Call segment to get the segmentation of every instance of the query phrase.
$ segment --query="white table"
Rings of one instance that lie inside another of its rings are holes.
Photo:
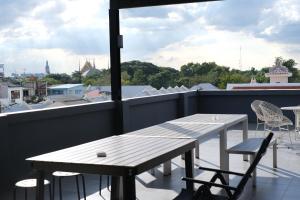
[[[197,139],[198,143],[196,146],[196,157],[200,158],[199,157],[199,143],[203,142],[207,135],[210,135],[216,133],[220,134],[220,169],[225,170],[229,170],[229,158],[226,152],[227,148],[227,129],[237,124],[242,123],[243,127],[243,141],[248,138],[248,119],[247,115],[243,114],[196,114],[193,115],[165,122],[165,123],[153,126],[143,129],[135,131],[121,135],[124,137],[149,137],[172,138],[190,138]],[[167,175],[171,173],[171,161],[164,163],[164,174]],[[244,160],[247,160],[247,156],[244,156]]]
[[[293,111],[295,116],[295,129],[298,133],[300,129],[300,120],[299,122],[300,118],[300,106],[292,106],[288,107],[281,107],[281,110],[286,110]]]
[[[155,138],[127,137],[114,136],[102,139],[76,146],[38,156],[27,159],[31,164],[33,168],[37,170],[38,176],[36,195],[36,200],[44,200],[44,181],[46,172],[61,171],[70,171],[82,173],[99,174],[103,174],[112,175],[111,196],[111,200],[136,200],[135,176],[173,158],[185,153],[186,158],[185,163],[186,176],[193,179],[193,150],[196,144],[196,139]],[[107,157],[97,157],[97,152],[106,152]],[[193,190],[193,184],[187,181],[186,185],[188,190]]]

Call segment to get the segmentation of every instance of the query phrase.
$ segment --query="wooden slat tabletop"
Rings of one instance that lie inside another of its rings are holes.
[[[184,123],[178,122],[180,123],[174,123],[172,121],[153,126],[121,135],[123,136],[152,137],[178,138],[196,138],[200,141],[202,137],[204,137],[208,134],[222,130],[224,128],[224,124],[219,123],[215,124]]]
[[[246,114],[196,114],[192,115],[174,120],[170,121],[170,123],[188,123],[207,124],[222,124],[226,126],[224,127],[229,127],[242,121],[247,120],[247,118],[248,118]]]
[[[38,169],[74,171],[84,173],[101,173],[115,175],[123,175],[127,173],[134,174],[138,174],[179,155],[194,148],[196,139],[183,139],[159,138],[151,137],[147,138],[137,137],[129,137],[114,136],[106,138],[61,150],[26,159],[32,163],[34,168]],[[106,153],[107,157],[97,157],[97,153],[102,151]],[[119,170],[123,168],[125,170]]]
[[[201,141],[201,139],[206,137],[209,134],[218,132],[233,125],[246,119],[247,119],[247,115],[239,114],[196,114],[193,115],[174,120],[161,124],[142,129],[125,134],[121,135],[124,136],[149,137],[155,137],[178,138],[195,138]]]

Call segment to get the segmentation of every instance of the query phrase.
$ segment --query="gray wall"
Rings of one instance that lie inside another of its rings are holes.
[[[1,160],[0,170],[1,184],[8,187],[13,182],[26,175],[30,170],[29,164],[25,162],[25,158],[75,145],[104,137],[110,136],[112,132],[113,111],[115,107],[113,102],[105,102],[107,103],[95,104],[90,104],[82,106],[74,106],[70,107],[49,109],[36,111],[12,113],[13,114],[2,114],[0,118],[0,124],[1,130],[0,139],[0,146],[1,150],[0,154]]]
[[[198,96],[196,92],[190,92],[186,93],[182,93],[154,96],[143,98],[128,99],[123,101],[123,110],[124,128],[124,132],[132,131],[153,125],[165,122],[166,121],[193,114],[197,112],[197,102]]]
[[[300,91],[294,90],[277,90],[271,91],[199,91],[199,113],[227,113],[248,114],[249,120],[251,122],[255,122],[256,119],[255,115],[251,109],[250,104],[255,100],[262,100],[270,102],[280,107],[287,106],[291,106],[300,105]],[[290,111],[284,111],[284,114],[294,121],[294,114]]]
[[[2,185],[0,190],[12,186],[12,183],[20,179],[30,172],[30,165],[24,160],[29,157],[68,147],[117,134],[115,130],[116,120],[116,114],[118,106],[113,102],[104,102],[81,105],[22,112],[0,115],[0,125],[1,129],[0,138],[0,156],[1,160],[0,171],[1,183]],[[126,132],[142,128],[160,123],[183,116],[193,114],[197,112],[197,92],[184,93],[129,99],[122,101],[124,123],[123,121],[124,131]]]

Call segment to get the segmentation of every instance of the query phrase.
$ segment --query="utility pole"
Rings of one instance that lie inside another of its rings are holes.
[[[242,70],[242,48],[240,45],[239,59],[239,68],[241,72]]]

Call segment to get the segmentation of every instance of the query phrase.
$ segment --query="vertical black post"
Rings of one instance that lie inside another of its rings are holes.
[[[194,164],[193,160],[194,158],[193,154],[193,150],[188,150],[190,151],[185,152],[185,163],[186,177],[193,178],[194,178]],[[190,191],[194,191],[194,186],[193,182],[191,182],[187,181],[186,184],[186,189]]]
[[[120,33],[119,15],[118,2],[117,0],[110,0],[109,18],[110,42],[110,52],[111,74],[111,92],[112,99],[116,104],[115,123],[116,123],[114,127],[115,129],[115,133],[113,134],[119,134],[123,133],[123,115],[122,107],[121,80],[121,65],[120,50],[120,46],[118,40]]]
[[[114,5],[114,0],[111,0],[111,7],[109,11],[110,41],[110,53],[111,73],[111,80],[112,96],[112,100],[121,100],[121,67],[120,50],[118,40],[119,34],[120,36],[119,17],[119,10],[115,8],[112,8],[112,7],[116,7]]]

